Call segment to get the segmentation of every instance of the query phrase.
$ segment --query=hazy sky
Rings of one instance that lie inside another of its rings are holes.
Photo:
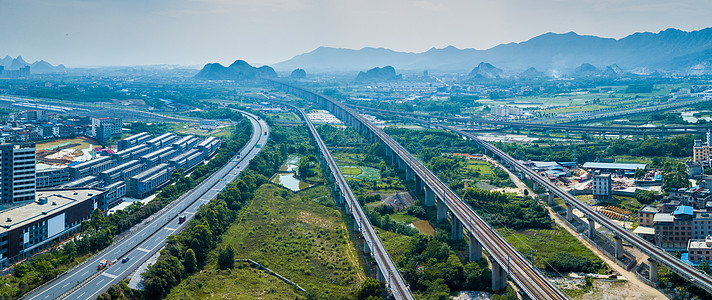
[[[712,27],[712,0],[439,0],[108,0],[0,0],[0,55],[22,56],[30,62],[42,59],[71,66],[166,64],[201,65],[211,61],[228,64],[237,59],[244,59],[255,65],[275,63],[322,46],[358,49],[364,47],[383,47],[400,51],[421,52],[433,47],[441,48],[450,45],[460,48],[486,49],[501,43],[520,42],[546,32],[569,32],[618,38],[640,31],[656,32],[671,27],[689,31]]]

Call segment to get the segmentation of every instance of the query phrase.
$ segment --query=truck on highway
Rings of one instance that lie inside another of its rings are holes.
[[[102,259],[104,260],[101,260],[97,267],[97,270],[101,270],[107,267],[109,263],[106,259]]]
[[[184,215],[179,216],[179,220],[178,218],[179,224],[180,224],[184,223],[186,220],[186,216]]]

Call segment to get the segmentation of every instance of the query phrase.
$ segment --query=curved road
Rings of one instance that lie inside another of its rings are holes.
[[[238,177],[241,171],[247,168],[249,163],[261,150],[269,137],[269,128],[265,121],[247,112],[240,112],[245,116],[249,118],[253,127],[253,133],[251,138],[241,151],[224,166],[206,179],[193,189],[187,192],[164,208],[130,230],[129,234],[83,263],[23,296],[26,299],[93,299],[105,291],[112,285],[125,278],[163,247],[168,236],[175,234],[183,230],[200,206],[215,198],[224,187]],[[102,259],[119,261],[101,271],[97,271],[97,265]],[[188,219],[182,224],[178,224],[178,215],[185,215]],[[121,263],[122,257],[130,257],[129,262]]]

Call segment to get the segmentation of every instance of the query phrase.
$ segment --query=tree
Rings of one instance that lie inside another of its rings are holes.
[[[703,261],[699,264],[698,269],[708,274],[710,274],[710,265],[706,262],[708,261]]]
[[[93,211],[91,215],[90,224],[93,228],[98,230],[101,225],[105,222],[105,217],[102,211],[98,208]]]
[[[233,247],[229,246],[226,248],[220,249],[218,255],[218,265],[220,269],[224,270],[228,269],[232,269],[234,266],[234,252]]]
[[[637,168],[634,173],[634,178],[636,179],[640,179],[644,177],[645,175],[645,171],[643,169]]]
[[[190,274],[191,273],[195,272],[197,269],[197,261],[195,256],[195,252],[191,249],[190,248],[186,251],[183,263],[186,272]]]
[[[370,297],[380,297],[382,293],[382,287],[381,282],[373,278],[367,277],[365,281],[360,285],[357,291],[357,300],[364,300]]]

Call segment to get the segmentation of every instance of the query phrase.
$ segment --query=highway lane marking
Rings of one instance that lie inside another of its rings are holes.
[[[143,248],[137,247],[136,250],[142,251],[148,253],[150,252],[150,250]]]
[[[166,227],[162,229],[165,229],[163,230],[174,231],[178,229],[176,228],[170,228]]]
[[[100,275],[103,275],[112,279],[114,279],[118,276],[116,275],[110,274],[106,272],[105,272]]]

